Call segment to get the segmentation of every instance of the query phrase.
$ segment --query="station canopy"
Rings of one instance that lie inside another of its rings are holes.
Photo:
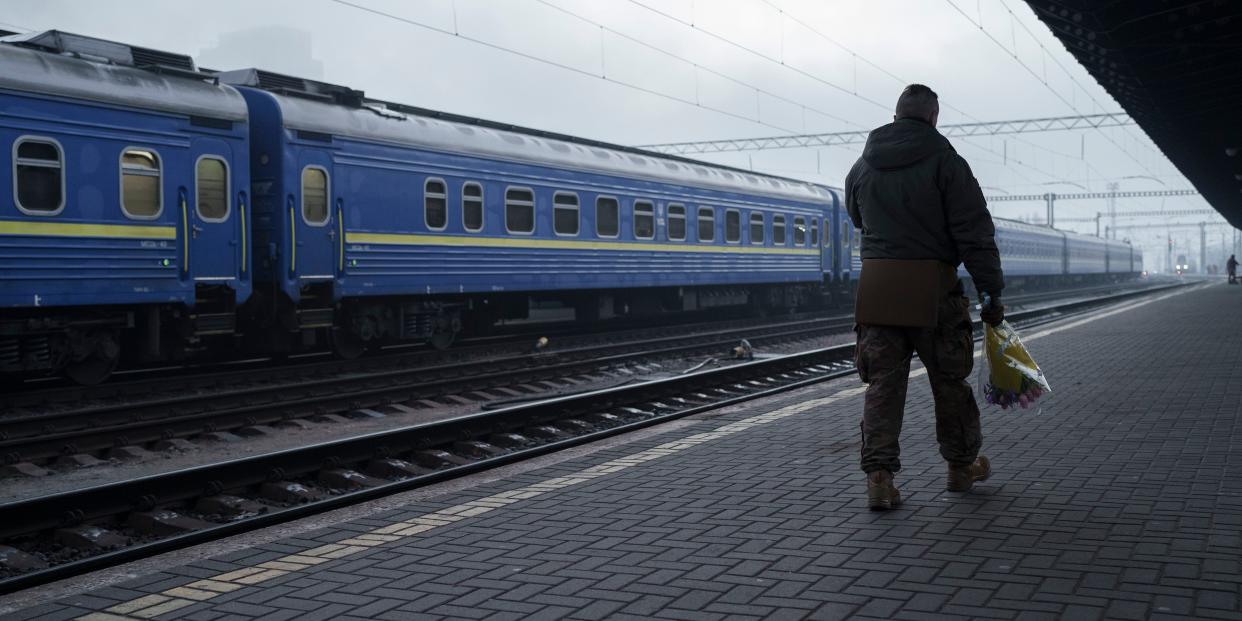
[[[1025,0],[1035,12],[1085,68],[1110,93],[1209,202],[1236,227],[1242,227],[1242,0]]]

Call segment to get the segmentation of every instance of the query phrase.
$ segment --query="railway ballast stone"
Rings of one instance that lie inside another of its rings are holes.
[[[320,414],[311,418],[311,420],[317,423],[348,424],[350,420],[338,414]]]
[[[173,535],[212,527],[211,523],[182,515],[170,510],[156,510],[149,512],[137,512],[130,515],[127,524],[130,528],[147,533],[163,536]]]
[[[344,469],[332,469],[319,472],[318,483],[335,490],[354,490],[382,486],[386,482],[354,470]]]
[[[251,425],[237,429],[237,435],[244,437],[256,437],[276,435],[278,433],[276,429],[267,425]]]
[[[155,450],[162,451],[187,452],[198,448],[195,444],[185,439],[175,438],[177,439],[168,439],[157,442],[153,447]]]
[[[507,452],[503,449],[483,441],[474,440],[454,442],[453,447],[455,451],[472,457],[481,458],[487,458],[503,454]]]
[[[243,515],[255,515],[265,513],[268,509],[263,505],[254,501],[236,496],[228,495],[217,495],[200,498],[196,503],[195,511],[209,516],[214,515],[225,517],[235,517]]]
[[[53,534],[54,540],[59,544],[76,549],[86,551],[93,551],[113,549],[125,546],[129,543],[126,537],[115,532],[95,525],[88,524],[56,529]]]
[[[366,472],[372,476],[392,479],[419,476],[432,471],[400,459],[388,458],[373,460],[367,464]]]
[[[107,463],[89,454],[82,453],[60,456],[55,462],[54,467],[60,470],[70,470],[96,467]]]
[[[300,503],[317,501],[323,498],[324,494],[317,490],[308,487],[300,483],[288,481],[265,482],[261,487],[260,493],[263,498],[284,503]]]
[[[514,433],[497,433],[492,434],[487,437],[488,442],[497,446],[512,449],[528,445],[534,442],[527,437]]]
[[[49,475],[51,471],[29,462],[18,462],[20,463],[8,464],[0,467],[0,477],[41,477]]]
[[[418,450],[413,453],[416,462],[424,466],[432,468],[441,468],[459,465],[465,465],[471,461],[442,450],[434,449]]]
[[[124,461],[138,461],[152,459],[156,455],[142,447],[130,445],[112,448],[108,453],[108,458]]]
[[[197,437],[201,440],[211,442],[232,443],[239,442],[243,439],[234,433],[228,432],[208,432]]]
[[[43,569],[47,567],[47,563],[38,557],[12,547],[0,545],[0,568],[16,572],[22,572],[34,570]]]

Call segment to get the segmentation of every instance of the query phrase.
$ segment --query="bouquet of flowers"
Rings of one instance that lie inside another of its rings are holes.
[[[1016,332],[1008,322],[1002,322],[996,326],[984,323],[983,362],[980,366],[979,386],[985,402],[998,405],[1003,409],[1014,407],[1028,408],[1051,390],[1043,373],[1022,344]],[[982,377],[985,367],[987,371],[986,379]]]

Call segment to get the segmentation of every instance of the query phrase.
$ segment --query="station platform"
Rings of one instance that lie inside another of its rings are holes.
[[[984,408],[984,452],[993,460],[994,476],[965,495],[944,492],[945,467],[936,450],[930,390],[921,376],[911,380],[898,484],[906,501],[899,510],[868,512],[858,458],[862,385],[850,378],[691,419],[538,463],[429,488],[365,515],[318,522],[313,530],[279,529],[246,544],[218,542],[90,577],[9,597],[7,619],[298,619],[552,619],[557,618],[814,619],[1242,619],[1242,332],[1242,287],[1194,286],[1030,330],[1022,336],[1055,390],[1040,411]]]

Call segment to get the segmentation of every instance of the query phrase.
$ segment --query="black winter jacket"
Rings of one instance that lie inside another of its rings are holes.
[[[871,131],[862,156],[847,175],[845,186],[846,207],[854,225],[862,230],[861,257],[865,259],[939,259],[955,266],[964,263],[978,291],[998,295],[1003,288],[1003,278],[993,223],[980,188],[965,160],[956,153],[947,139],[928,123],[915,119],[904,118]]]

